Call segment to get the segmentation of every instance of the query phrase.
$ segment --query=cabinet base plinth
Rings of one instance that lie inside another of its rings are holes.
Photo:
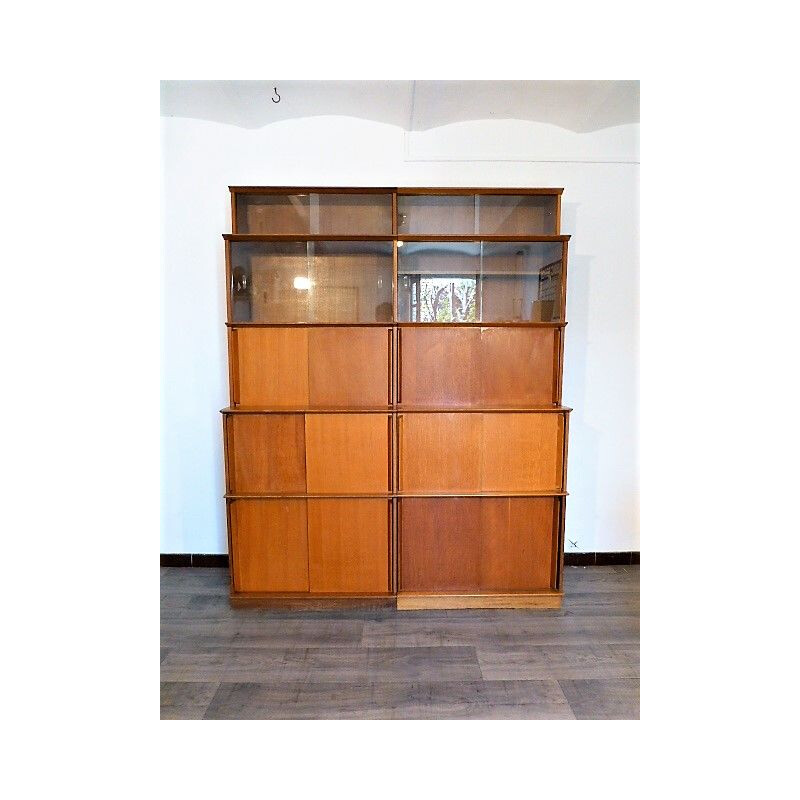
[[[236,592],[230,594],[230,605],[235,608],[259,608],[314,611],[335,608],[366,608],[395,607],[395,594],[368,594],[332,595],[301,593],[285,593],[287,594],[250,592],[240,593]]]
[[[402,593],[397,595],[397,610],[452,609],[507,609],[522,608],[561,609],[563,593],[559,592],[546,591],[544,592],[499,594],[434,594]]]

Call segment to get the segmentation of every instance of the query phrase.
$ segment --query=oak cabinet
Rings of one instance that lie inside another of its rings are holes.
[[[562,407],[562,387],[568,240],[560,231],[562,189],[257,187],[231,187],[232,233],[224,234],[230,406],[223,410],[226,496],[233,605],[316,608],[334,605],[390,605],[399,608],[560,607],[562,592],[569,408]]]
[[[558,550],[557,532],[559,500],[551,497],[531,498],[458,497],[454,498],[404,498],[400,499],[400,592],[519,592],[545,590],[551,587]]]

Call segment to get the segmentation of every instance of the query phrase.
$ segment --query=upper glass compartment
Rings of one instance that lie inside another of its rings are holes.
[[[557,322],[562,320],[561,301],[563,242],[543,242],[405,241],[398,250],[398,321],[431,323],[508,322]]]
[[[236,232],[241,234],[342,235],[363,236],[392,234],[392,193],[332,193],[312,192],[291,194],[281,193],[251,193],[234,191],[236,206]]]
[[[392,294],[393,246],[391,241],[355,242],[326,241],[252,242],[230,241],[231,307],[232,322],[277,323],[331,323],[392,322]]]
[[[458,195],[436,194],[398,194],[398,235],[471,235],[534,236],[558,234],[558,194],[478,194]]]

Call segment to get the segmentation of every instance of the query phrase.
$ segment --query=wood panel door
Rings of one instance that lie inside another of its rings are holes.
[[[308,330],[308,383],[309,401],[312,406],[349,407],[388,406],[391,402],[390,359],[392,345],[390,328],[354,328],[313,328]]]
[[[481,489],[487,492],[561,491],[563,487],[563,453],[564,419],[562,413],[484,413],[483,419],[482,466]]]
[[[481,476],[481,413],[443,413],[407,413],[398,415],[399,479],[398,489],[402,492],[480,492]]]
[[[478,591],[480,584],[481,566],[480,562],[481,544],[481,500],[477,498],[403,498],[400,502],[398,538],[400,551],[399,591],[417,592]]]
[[[556,370],[559,356],[557,344],[559,332],[554,328],[488,327],[480,329],[480,355],[481,403],[486,406],[508,407],[546,405],[554,403],[556,399]]]
[[[531,591],[552,588],[554,557],[558,527],[557,500],[553,498],[402,498],[400,502],[398,539],[400,571],[399,592],[506,592]]]
[[[306,493],[305,438],[304,418],[302,414],[230,414],[225,418],[228,435],[228,491],[235,494],[280,493]]]
[[[398,329],[398,355],[399,371],[398,403],[413,406],[454,407],[467,407],[475,405],[480,400],[480,328],[411,327]]]
[[[309,587],[306,501],[302,499],[271,500],[236,500],[231,502],[229,510],[231,529],[234,590],[241,592],[307,592]]]
[[[238,328],[233,330],[234,342],[233,350],[234,364],[234,403],[246,407],[305,407],[309,402],[308,367],[308,330],[303,328],[277,327],[273,328]]]
[[[555,403],[559,331],[554,328],[500,327],[469,328],[417,327],[400,329],[398,334],[399,374],[398,398],[404,405],[449,408],[486,406],[491,407],[524,407]]]
[[[550,497],[536,498],[481,498],[481,539],[480,586],[482,591],[527,591],[553,588],[554,548],[558,546],[556,537],[558,529],[557,499]]]
[[[328,593],[384,593],[389,591],[389,523],[390,501],[378,499],[308,499],[309,584],[311,592]]]
[[[391,490],[392,477],[390,460],[391,418],[388,414],[337,414],[307,414],[305,428],[307,476],[308,492],[326,494],[352,494],[387,493]]]

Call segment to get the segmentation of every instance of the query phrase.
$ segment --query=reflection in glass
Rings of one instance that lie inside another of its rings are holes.
[[[398,197],[398,233],[414,235],[475,235],[532,236],[557,234],[558,195],[399,195]]]
[[[377,235],[392,235],[392,194],[318,193],[300,193],[296,194],[236,194],[237,228],[238,233],[261,234]]]
[[[430,235],[449,234],[474,234],[476,217],[475,206],[476,199],[474,195],[398,195],[398,233]]]
[[[398,321],[421,322],[499,322],[558,321],[561,317],[561,286],[562,242],[406,242],[398,252]]]
[[[380,322],[391,321],[392,297],[392,242],[323,242],[231,242],[231,301],[233,322],[286,323],[327,323]]]
[[[557,207],[558,197],[554,195],[481,195],[477,197],[478,233],[489,235],[522,236],[552,235],[557,233]]]

